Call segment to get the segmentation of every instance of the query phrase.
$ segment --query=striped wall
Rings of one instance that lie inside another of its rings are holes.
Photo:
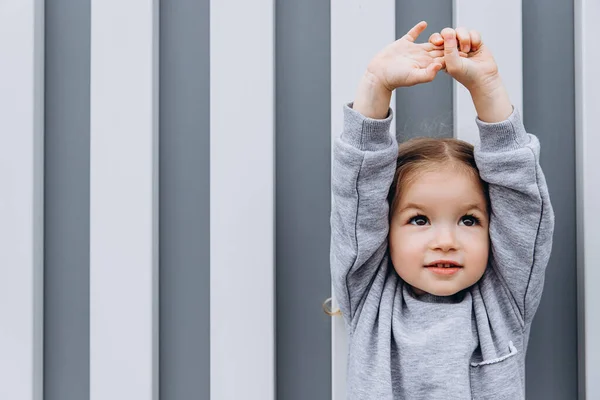
[[[3,3],[0,14],[0,53],[3,59],[0,68],[0,155],[0,294],[0,398],[41,399],[43,388],[43,297],[44,261],[43,236],[44,200],[43,196],[44,130],[44,3],[39,0]]]
[[[274,128],[275,118],[274,79],[274,5],[272,1],[263,0],[250,2],[213,0],[210,4],[210,276],[210,337],[211,349],[210,394],[213,399],[232,399],[239,398],[274,399],[275,384],[274,255]]]
[[[159,189],[159,268],[160,272],[159,347],[159,380],[160,399],[210,399],[210,310],[211,304],[210,281],[210,150],[210,47],[209,0],[195,1],[160,2],[160,74]]]
[[[276,244],[275,297],[276,321],[275,398],[292,400],[329,398],[331,391],[331,318],[321,311],[322,301],[330,296],[329,250],[330,176],[330,144],[331,52],[332,48],[330,26],[331,11],[329,2],[318,0],[278,1],[275,5],[275,118],[276,128],[275,147],[275,212]]]
[[[43,327],[44,355],[43,373],[44,399],[89,399],[90,393],[90,150],[90,2],[72,2],[68,0],[62,0],[45,3],[45,36],[44,139],[45,143],[44,158],[44,323]]]
[[[600,83],[593,69],[592,26],[600,11],[593,0],[551,1],[552,7],[521,0],[485,3],[472,0],[407,2],[403,0],[261,1],[132,1],[4,0],[0,10],[0,399],[32,400],[165,399],[345,399],[346,336],[341,318],[324,315],[320,304],[332,294],[328,275],[331,141],[341,132],[342,105],[352,99],[364,67],[375,53],[424,18],[430,24],[422,39],[448,25],[478,28],[493,51],[514,104],[521,109],[528,130],[538,135],[543,145],[542,160],[556,213],[555,245],[546,280],[546,290],[532,329],[527,362],[527,399],[600,398],[600,352],[592,338],[600,336],[600,321],[594,310],[600,301],[593,288],[597,255],[600,194],[596,184],[600,167],[593,151],[600,146],[592,127]],[[400,140],[423,135],[476,140],[475,113],[467,93],[443,73],[431,84],[396,91],[392,101],[396,117],[392,128]]]
[[[600,102],[596,94],[600,86],[600,78],[592,66],[600,62],[600,57],[595,50],[596,46],[592,42],[591,34],[595,20],[600,14],[600,3],[589,0],[575,0],[575,69],[576,139],[577,169],[576,179],[577,197],[577,224],[578,246],[577,250],[578,270],[578,303],[579,333],[578,341],[579,359],[578,367],[579,377],[579,397],[590,399],[600,396],[600,347],[596,339],[600,334],[600,314],[596,311],[600,301],[600,295],[593,285],[600,277],[596,262],[600,257],[600,238],[596,228],[600,222],[598,207],[600,203],[600,173],[600,161],[595,150],[600,146],[600,139],[593,119],[600,108]]]
[[[158,1],[136,1],[124,2],[103,0],[91,2],[90,147],[90,345],[90,400],[142,398],[156,400],[158,394],[158,161]]]

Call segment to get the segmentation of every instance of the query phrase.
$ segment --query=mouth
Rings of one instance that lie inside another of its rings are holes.
[[[432,272],[441,275],[452,275],[464,267],[454,261],[448,260],[437,260],[424,266]]]

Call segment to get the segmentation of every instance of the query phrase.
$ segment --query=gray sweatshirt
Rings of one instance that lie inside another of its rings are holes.
[[[384,120],[366,118],[351,108],[351,104],[344,106],[344,130],[335,142],[332,180],[333,200],[331,219],[331,271],[334,291],[344,318],[348,334],[347,394],[349,399],[407,399],[414,400],[495,399],[525,400],[525,357],[532,320],[541,299],[545,270],[551,252],[554,217],[544,176],[539,164],[539,140],[526,132],[517,109],[506,121],[490,124],[477,120],[482,142],[475,147],[475,157],[482,179],[489,183],[491,210],[489,231],[491,241],[490,260],[483,276],[477,283],[453,296],[441,297],[428,294],[417,297],[395,272],[388,253],[388,192],[394,176],[398,147],[396,139],[389,131],[392,113]]]

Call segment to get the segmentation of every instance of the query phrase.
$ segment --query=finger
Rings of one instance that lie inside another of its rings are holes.
[[[422,47],[421,48],[426,51],[439,50],[443,50],[443,44],[441,45],[435,45],[429,42],[424,42],[426,43],[420,43],[415,45]]]
[[[471,45],[471,49],[474,51],[478,50],[481,45],[482,45],[482,41],[480,33],[474,30],[470,30]]]
[[[427,25],[426,21],[421,21],[410,30],[409,31],[403,38],[412,42],[416,41],[419,35],[426,29]]]
[[[424,50],[428,52],[434,51],[437,50],[443,50],[443,44],[438,46],[428,42],[424,43],[415,44],[420,47]]]
[[[440,64],[441,66],[441,70],[445,70],[446,69],[446,65],[444,57],[438,57],[433,60],[434,65],[435,64]]]
[[[429,41],[432,44],[436,46],[443,46],[444,41],[443,40],[442,36],[437,31],[430,36]]]
[[[428,54],[429,56],[434,58],[443,57],[444,55],[445,54],[443,49],[440,49],[436,50],[432,50],[428,52]],[[461,51],[462,52],[458,52],[458,54],[459,56],[464,58],[468,57],[468,54]]]
[[[429,82],[433,81],[438,71],[442,69],[442,65],[438,63],[432,63],[425,69],[421,69],[416,71],[416,77],[417,81],[422,83]]]
[[[445,71],[446,71],[446,63],[444,58],[443,57],[439,57],[434,60],[434,63],[442,65],[440,70]]]
[[[446,63],[446,68],[449,70],[457,70],[460,68],[461,62],[457,46],[456,33],[454,29],[450,28],[444,28],[441,33],[444,40],[444,56]]]
[[[459,43],[459,50],[464,52],[467,53],[471,50],[471,38],[469,33],[466,28],[460,27],[456,29],[456,33]]]

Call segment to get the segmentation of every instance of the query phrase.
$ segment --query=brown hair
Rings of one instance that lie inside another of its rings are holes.
[[[487,183],[480,178],[474,155],[474,146],[467,142],[452,138],[438,138],[422,137],[409,140],[403,143],[399,147],[395,176],[389,192],[388,199],[390,206],[390,219],[398,204],[400,192],[405,185],[418,177],[420,173],[431,171],[441,167],[455,168],[460,172],[470,174],[480,182],[486,199],[489,213],[489,196]]]

